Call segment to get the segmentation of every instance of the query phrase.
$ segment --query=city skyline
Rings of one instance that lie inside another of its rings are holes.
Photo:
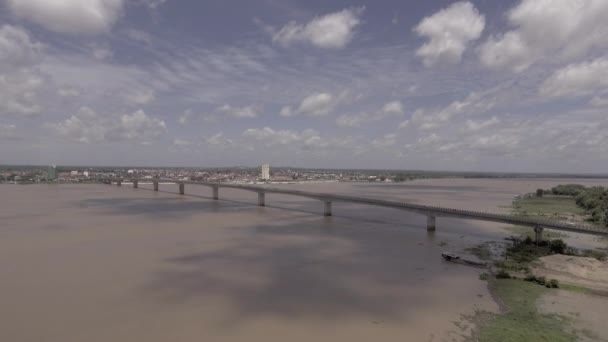
[[[521,172],[605,173],[608,168],[608,56],[605,52],[608,45],[608,2],[596,0],[573,1],[435,1],[407,3],[400,1],[270,1],[82,0],[50,1],[28,0],[0,0],[0,155],[2,164],[116,165],[217,167],[235,165],[286,165],[315,168],[386,169]]]

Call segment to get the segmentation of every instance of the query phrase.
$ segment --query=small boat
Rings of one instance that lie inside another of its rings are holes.
[[[446,252],[442,252],[442,256],[446,261],[459,260],[460,258],[460,257],[454,254]]]
[[[466,265],[477,267],[487,267],[486,263],[479,262],[463,259],[459,256],[455,254],[446,252],[442,252],[441,255],[446,261],[448,261],[461,264]]]

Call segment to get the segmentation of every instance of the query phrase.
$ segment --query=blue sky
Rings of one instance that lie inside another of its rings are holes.
[[[79,0],[0,0],[0,164],[52,164],[216,166],[273,164],[306,167],[322,167],[559,172],[607,172],[608,157],[608,0],[439,1],[309,1]]]

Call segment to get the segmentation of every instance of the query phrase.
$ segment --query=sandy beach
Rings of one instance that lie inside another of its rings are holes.
[[[477,269],[444,262],[439,255],[443,250],[459,252],[479,242],[502,239],[510,234],[498,224],[439,218],[437,232],[428,234],[424,227],[425,217],[395,210],[336,203],[333,217],[324,218],[320,201],[277,195],[266,196],[267,208],[255,207],[255,194],[234,190],[221,190],[222,201],[211,201],[209,188],[186,186],[187,196],[179,196],[175,185],[161,185],[161,192],[148,191],[151,186],[141,184],[139,189],[123,186],[65,184],[61,185],[0,185],[0,231],[0,340],[5,341],[292,341],[328,340],[341,341],[400,340],[423,341],[459,341],[467,337],[472,325],[465,319],[477,310],[498,311]],[[354,194],[476,210],[505,211],[515,195],[570,182],[607,185],[607,181],[550,179],[502,180],[445,179],[416,181],[403,184],[353,184],[349,183],[280,185],[304,190]],[[574,237],[570,239],[583,245],[601,244],[592,238]]]

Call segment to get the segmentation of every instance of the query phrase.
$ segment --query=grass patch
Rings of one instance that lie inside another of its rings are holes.
[[[533,283],[510,279],[490,280],[489,286],[493,295],[501,305],[504,313],[499,315],[495,315],[487,313],[480,313],[478,328],[474,338],[479,341],[483,342],[538,341],[568,342],[577,340],[575,335],[565,330],[565,324],[566,318],[557,315],[543,314],[536,309],[536,302],[548,289]]]
[[[586,294],[589,295],[594,294],[594,291],[588,288],[581,286],[574,285],[562,283],[561,282],[560,287],[561,289],[565,290],[582,294]]]
[[[558,219],[568,219],[573,217],[571,216],[585,216],[585,210],[577,206],[575,199],[571,197],[557,196],[545,196],[543,197],[522,197],[513,201],[513,208],[516,214],[524,216],[543,216]]]

